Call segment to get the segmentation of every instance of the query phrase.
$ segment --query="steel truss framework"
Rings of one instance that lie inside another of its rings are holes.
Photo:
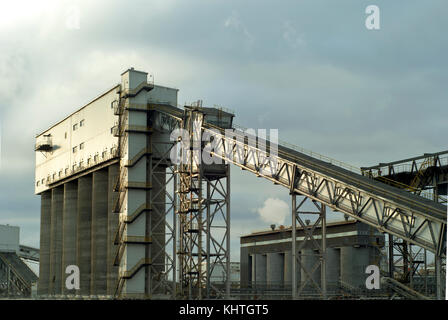
[[[366,168],[362,168],[363,175],[370,177],[416,194],[421,194],[422,190],[432,189],[432,194],[429,194],[435,202],[446,203],[446,195],[439,194],[438,187],[439,179],[441,174],[446,174],[446,157],[447,151],[443,151],[435,154],[426,154],[422,156],[388,163]],[[422,293],[427,293],[427,260],[426,249],[412,244],[397,237],[389,235],[388,258],[388,272],[390,277],[398,276],[401,282],[408,284],[412,288],[414,288],[413,279],[419,268],[425,270],[425,284],[424,288],[419,288]],[[436,256],[435,266],[441,280],[445,279],[446,275],[446,256]],[[445,294],[444,285],[438,285],[437,297],[443,297]],[[404,177],[399,175],[408,174],[408,181],[403,181]],[[400,268],[395,264],[401,264]]]
[[[447,203],[447,195],[440,193],[438,185],[440,177],[447,174],[447,167],[448,151],[445,151],[432,154],[425,154],[422,156],[381,164],[374,166],[361,168],[363,175],[377,179],[386,183],[390,183],[395,186],[406,189],[414,193],[419,194],[424,190],[431,189],[434,201],[443,203]],[[406,176],[408,176],[406,181]]]
[[[189,148],[181,148],[182,162],[178,165],[179,183],[178,189],[179,197],[179,210],[177,211],[179,220],[179,276],[181,283],[181,296],[191,298],[218,298],[229,297],[230,291],[230,169],[228,165],[221,166],[221,170],[211,172],[202,162],[202,132],[203,114],[196,108],[186,109],[184,127],[188,132]],[[221,271],[225,276],[221,283],[211,282],[211,275],[215,269]]]
[[[313,200],[311,201],[318,211],[303,211],[302,207],[309,198],[305,196],[297,206],[297,196],[294,192],[292,195],[292,232],[291,236],[292,268],[292,298],[295,299],[301,297],[307,287],[314,289],[325,299],[327,295],[326,272],[326,209],[325,205],[320,204]],[[297,222],[304,232],[304,239],[297,248],[296,237]],[[319,217],[311,224],[307,223],[311,220],[303,221],[302,217],[308,215],[316,215]],[[297,288],[297,268],[306,276],[301,281],[299,288]],[[303,261],[305,256],[316,258],[314,264],[307,266]],[[315,281],[313,276],[318,270],[320,266],[320,284]],[[321,238],[319,242],[315,237],[315,231],[319,226],[321,230]],[[304,252],[305,246],[308,250]]]
[[[341,179],[334,178],[326,173],[332,171],[330,167],[323,167],[318,161],[308,162],[307,157],[299,158],[287,148],[279,146],[278,153],[268,154],[271,147],[266,141],[254,142],[255,138],[239,130],[235,130],[231,133],[215,126],[206,125],[204,129],[212,137],[210,145],[211,153],[215,156],[225,161],[289,189],[291,194],[301,194],[330,208],[335,211],[340,211],[353,218],[376,228],[382,232],[387,233],[430,251],[436,255],[436,262],[439,266],[438,270],[442,270],[442,261],[446,256],[446,217],[444,213],[419,202],[403,199],[406,203],[396,201],[391,197],[384,197],[385,193],[371,185],[362,185],[360,181],[352,181],[350,175],[345,176]],[[441,272],[437,272],[437,278],[439,291],[438,297],[442,297]]]
[[[27,283],[14,268],[7,261],[0,257],[0,296],[7,297],[19,296],[24,297],[29,297],[31,294],[31,287]]]
[[[446,214],[440,210],[414,199],[407,199],[399,194],[387,197],[387,191],[349,175],[342,174],[321,161],[307,158],[290,149],[280,146],[274,146],[278,153],[269,154],[272,146],[241,131],[233,131],[230,138],[223,129],[204,122],[204,116],[199,107],[186,107],[182,121],[174,120],[169,112],[165,113],[166,123],[181,125],[188,133],[189,149],[181,151],[188,161],[173,168],[168,162],[159,162],[160,167],[169,170],[177,188],[171,198],[168,207],[174,209],[178,220],[166,225],[173,250],[172,255],[167,252],[165,243],[163,253],[166,257],[165,272],[155,266],[151,259],[151,245],[157,224],[147,223],[147,235],[145,242],[148,247],[146,256],[142,263],[132,269],[145,266],[148,292],[154,293],[156,289],[163,288],[175,297],[176,277],[176,252],[179,264],[179,280],[181,284],[181,296],[195,298],[228,296],[230,288],[230,241],[229,237],[230,223],[229,204],[230,200],[229,173],[228,164],[230,163],[287,188],[293,196],[300,194],[311,200],[323,211],[316,222],[325,224],[325,207],[342,212],[355,219],[434,253],[440,270],[441,262],[446,256]],[[226,162],[225,175],[211,177],[201,159],[202,151],[211,145],[211,155]],[[225,271],[225,285],[217,286],[210,281],[213,269],[219,265]],[[120,112],[119,131],[121,150],[126,144],[126,132],[133,129],[125,126],[122,114],[126,114],[125,108]],[[117,190],[121,191],[115,207],[120,211],[126,187],[122,182],[127,174],[124,169],[117,181]],[[123,231],[128,221],[121,219],[116,239],[120,245],[117,254],[118,259],[124,243]],[[325,263],[325,242],[317,248],[323,273]],[[212,232],[216,215],[221,217],[223,233]],[[304,271],[310,284],[317,286],[311,277],[318,267]],[[151,156],[152,142],[145,154],[150,164],[158,164]],[[158,171],[153,170],[149,180],[161,183]],[[150,191],[149,204],[159,196],[156,191]],[[298,216],[300,205],[296,208],[294,224],[303,222]],[[208,144],[200,144],[204,133],[211,138]],[[131,269],[125,274],[120,274],[120,279],[124,279],[137,271]],[[326,295],[325,281],[321,281],[320,293]],[[170,271],[173,276],[172,286],[168,284],[167,275]],[[148,212],[157,211],[148,205],[141,211]],[[293,296],[297,296],[303,289],[293,288]],[[303,269],[299,256],[292,260],[297,262],[299,267]],[[213,198],[213,194],[221,195],[221,202]],[[307,241],[317,244],[309,235]],[[163,281],[152,281],[155,275]],[[155,213],[160,218],[164,214],[160,211]],[[144,130],[144,134],[151,134],[150,130]],[[178,231],[178,243],[176,237],[176,227]],[[440,271],[437,279],[440,284]],[[118,280],[117,289],[121,286]],[[168,208],[164,213],[167,217]]]

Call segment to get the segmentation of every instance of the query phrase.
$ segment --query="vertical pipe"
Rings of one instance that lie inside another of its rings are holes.
[[[388,256],[389,273],[389,277],[393,279],[394,279],[394,254],[393,249],[394,251],[393,244],[393,236],[392,234],[388,234],[388,252],[389,258]]]
[[[226,243],[226,254],[227,272],[226,279],[227,277],[226,288],[226,299],[230,299],[231,278],[230,255],[231,246],[230,239],[230,226],[231,228],[230,219],[230,196],[231,192],[230,187],[230,166],[228,163],[226,166],[226,184],[227,182],[226,189]]]
[[[402,242],[402,246],[403,264],[403,272],[406,283],[408,282],[409,278],[408,278],[410,274],[409,273],[409,265],[408,246],[408,242],[407,242],[403,240]]]
[[[206,296],[208,300],[210,297],[210,275],[211,277],[210,270],[210,240],[211,242],[210,235],[210,225],[211,221],[210,212],[210,182],[207,178],[206,181],[206,226],[206,278],[207,276],[206,283]]]
[[[80,288],[78,292],[79,295],[90,295],[91,264],[91,231],[92,209],[92,175],[81,176],[78,180],[78,209],[77,232],[77,265],[80,271]]]
[[[409,244],[409,255],[410,261],[409,259],[410,265],[409,278],[410,284],[410,288],[413,288],[413,283],[414,265],[412,248],[412,244],[410,242]]]
[[[92,295],[105,295],[107,292],[107,233],[108,227],[107,223],[108,209],[108,173],[107,169],[104,169],[93,172],[92,176],[92,222],[91,226],[92,230],[91,249],[91,277],[90,290]]]
[[[76,265],[76,243],[77,221],[77,201],[78,191],[77,180],[64,183],[64,193],[63,216],[63,241],[62,264],[61,276],[62,280],[62,294],[74,294],[74,290],[68,290],[65,284],[66,270],[67,266],[72,265]]]
[[[176,170],[174,168],[173,173],[173,219],[172,217],[173,229],[172,233],[173,239],[173,249],[172,253],[173,257],[173,272],[172,270],[173,278],[172,289],[173,293],[172,295],[172,299],[176,299],[177,293],[177,285],[176,283],[177,269],[177,219],[176,215],[177,209],[177,181],[178,177],[177,173],[175,173]]]
[[[291,240],[291,257],[292,255],[291,260],[292,265],[291,267],[292,295],[292,299],[296,299],[297,297],[297,286],[296,273],[297,259],[296,254],[297,256],[296,247],[296,195],[294,192],[292,195],[292,219]]]
[[[325,299],[327,298],[327,291],[326,270],[326,238],[326,206],[323,204],[321,204],[321,214],[322,234],[322,238],[321,269],[321,287],[324,300]]]
[[[427,253],[425,248],[424,250],[424,281],[425,295],[429,294],[428,293],[427,280]]]
[[[445,297],[442,296],[442,269],[441,257],[436,254],[435,257],[435,264],[436,280],[437,288],[436,290],[437,300],[441,300]],[[443,283],[444,286],[446,284],[444,283]]]
[[[38,295],[48,295],[49,293],[50,256],[51,236],[51,191],[46,191],[41,194],[41,218],[40,225],[41,223],[40,231],[40,252],[38,292]]]

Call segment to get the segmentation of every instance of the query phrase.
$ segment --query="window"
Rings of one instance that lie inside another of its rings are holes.
[[[77,151],[77,147],[75,147],[77,146],[73,147],[73,153],[76,153]]]
[[[70,169],[66,168],[65,169],[65,175],[69,174],[68,173],[68,170]]]
[[[79,167],[82,168],[83,167],[83,163],[82,159],[79,163]]]
[[[62,171],[63,170],[59,171],[58,176],[61,177],[62,175]]]
[[[53,173],[52,177],[53,181],[56,177],[56,173]]]
[[[89,166],[91,162],[91,158],[88,158],[87,161],[87,166]]]
[[[94,161],[97,162],[98,162],[98,155],[95,155],[94,157]]]
[[[77,130],[78,126],[78,124],[74,124],[73,127],[73,131]]]
[[[84,143],[81,143],[79,146],[80,151],[81,150],[84,149]]]
[[[38,188],[39,184],[40,181],[37,181],[36,185]]]
[[[41,182],[41,184],[44,184],[44,179],[42,179]]]
[[[76,164],[73,164],[72,169],[74,172],[76,168]]]
[[[64,137],[66,140],[67,138],[67,132],[65,132]]]
[[[85,122],[84,118],[83,120],[80,121],[79,126],[82,127],[84,126]]]
[[[107,152],[105,151],[104,152],[103,150],[102,155],[103,160],[106,156]]]

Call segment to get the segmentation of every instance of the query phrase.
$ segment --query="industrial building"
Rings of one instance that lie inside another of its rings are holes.
[[[164,223],[165,203],[163,191],[159,203],[152,203],[152,208],[163,214],[160,222],[152,215],[144,214],[150,210],[149,199],[152,188],[161,190],[165,188],[165,176],[164,167],[160,166],[154,175],[160,177],[160,182],[152,177],[152,161],[159,159],[164,150],[151,150],[151,139],[163,142],[169,141],[169,133],[164,135],[161,128],[157,128],[157,117],[149,118],[147,104],[153,102],[162,102],[168,106],[177,106],[177,89],[156,86],[147,81],[147,73],[129,69],[122,74],[121,84],[113,87],[80,109],[43,132],[36,137],[36,173],[35,192],[41,196],[41,249],[40,272],[38,294],[43,295],[74,294],[84,296],[113,296],[116,292],[118,279],[122,279],[123,292],[128,296],[144,296],[149,261],[157,262],[164,267],[165,257],[159,251],[165,244]],[[69,292],[65,287],[65,268],[70,265],[78,265],[80,272],[80,292]],[[119,103],[121,92],[126,92],[122,99],[128,108],[125,117],[120,117],[121,111]],[[151,225],[159,225],[159,234],[149,238],[147,228]],[[121,239],[116,239],[118,226],[127,224]],[[156,249],[149,253],[148,246],[151,242]],[[126,140],[118,137],[126,131]]]
[[[35,263],[39,261],[39,250],[28,246],[20,245],[20,228],[16,226],[4,225],[0,225],[0,297],[17,298],[30,298],[35,292],[38,277],[30,267],[29,263]]]
[[[380,261],[381,250],[384,246],[384,235],[367,225],[353,220],[327,223],[326,264],[326,279],[329,292],[338,288],[342,285],[354,288],[364,288],[366,276],[365,270],[368,265],[378,265]],[[287,228],[283,227],[276,229],[274,225],[271,230],[249,234],[241,237],[240,259],[241,263],[241,287],[263,289],[270,288],[282,289],[286,288],[290,290],[292,285],[291,254],[291,227]],[[307,269],[320,260],[319,254],[312,246],[310,242],[306,242],[299,253],[301,262],[306,268],[297,268],[296,280],[298,284],[305,282]],[[306,238],[302,227],[296,230],[297,247]],[[320,264],[312,274],[313,280],[320,285],[321,279]],[[315,240],[322,239],[321,228],[316,228],[314,235]]]
[[[429,251],[435,255],[438,297],[442,296],[442,262],[446,257],[446,206],[405,189],[388,184],[361,170],[303,149],[257,137],[233,124],[234,114],[221,108],[205,108],[200,101],[188,106],[177,106],[177,89],[156,85],[148,73],[131,68],[121,74],[121,81],[86,105],[36,136],[35,193],[41,197],[40,265],[38,291],[39,296],[62,297],[73,296],[121,298],[230,298],[232,291],[232,271],[236,267],[230,263],[230,164],[234,165],[250,173],[273,182],[291,195],[291,229],[250,236],[241,240],[241,286],[254,282],[290,284],[289,297],[296,298],[307,291],[310,284],[325,298],[331,287],[330,282],[338,277],[354,286],[360,285],[360,277],[355,275],[368,262],[375,258],[374,247],[384,245],[384,233]],[[66,267],[78,265],[80,273],[80,289],[69,289],[65,287]],[[326,209],[340,212],[357,221],[332,225],[326,223]],[[305,201],[312,202],[318,209],[312,222],[305,223],[301,217],[308,214],[302,206]],[[251,237],[272,241],[268,251],[252,251]],[[202,162],[201,153],[207,149],[213,158],[225,161],[208,164]],[[319,265],[324,281],[312,276],[318,273]],[[205,141],[201,139],[205,135],[211,139]],[[355,263],[347,264],[355,256]]]
[[[115,296],[131,298],[160,297],[174,294],[176,280],[176,242],[174,236],[167,237],[167,230],[172,230],[175,223],[174,205],[177,194],[187,195],[179,184],[179,191],[175,194],[174,167],[170,159],[170,151],[176,141],[170,140],[170,134],[179,124],[184,110],[177,108],[177,89],[159,86],[148,80],[148,74],[131,68],[121,75],[121,82],[80,109],[36,136],[36,154],[35,193],[41,196],[41,255],[38,293],[42,296],[76,295],[81,296]],[[77,265],[80,271],[80,288],[74,292],[65,287],[65,271],[68,265]],[[221,125],[231,126],[232,115],[216,109],[204,108],[208,121]],[[227,165],[211,166],[204,172],[212,188],[222,178],[227,176]],[[183,229],[187,237],[192,234],[197,223],[184,220],[187,228]],[[184,250],[185,261],[193,255],[190,251]],[[190,209],[181,207],[176,212],[188,213]],[[179,245],[189,248],[186,242]]]

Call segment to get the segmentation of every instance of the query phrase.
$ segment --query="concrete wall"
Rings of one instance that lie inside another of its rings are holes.
[[[341,268],[341,281],[353,287],[358,288],[360,287],[365,288],[365,281],[366,277],[365,270],[367,265],[369,265],[370,258],[370,254],[371,250],[367,247],[342,247],[340,256]]]
[[[62,286],[62,252],[63,212],[63,207],[64,187],[58,187],[53,189],[52,188],[51,211],[51,227],[50,232],[51,236],[50,255],[50,268],[49,275],[50,273],[49,286],[49,293],[57,295],[61,294]]]
[[[78,227],[77,232],[77,265],[80,271],[80,288],[77,294],[82,295],[90,295],[91,273],[91,254],[92,232],[92,176],[90,173],[89,175],[83,176],[78,179],[78,218],[77,223]]]
[[[50,258],[51,236],[51,191],[46,191],[41,194],[41,210],[40,233],[40,241],[39,264],[39,276],[38,287],[37,291],[38,295],[45,295],[49,294],[50,265]]]
[[[67,183],[64,185],[63,214],[63,242],[61,279],[62,277],[62,294],[74,294],[74,290],[68,290],[65,284],[66,275],[65,271],[68,265],[76,265],[77,233],[78,227],[77,223],[78,209],[78,183],[76,180]]]
[[[267,282],[268,286],[274,287],[278,287],[283,285],[284,279],[284,253],[266,253],[266,263],[267,265],[266,270],[267,276],[266,274]]]
[[[108,207],[108,170],[106,169],[94,171],[92,181],[92,223],[91,228],[92,232],[91,255],[91,287],[90,292],[94,295],[106,295],[107,291],[107,259]]]

